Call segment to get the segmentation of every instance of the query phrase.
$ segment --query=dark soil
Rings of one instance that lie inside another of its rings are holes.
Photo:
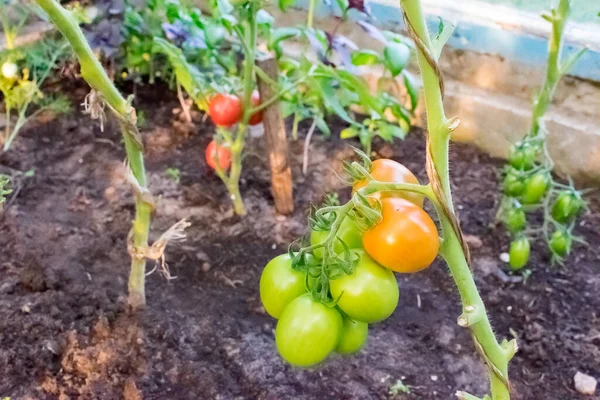
[[[320,202],[327,191],[339,191],[341,199],[348,199],[349,191],[335,175],[341,171],[341,159],[352,156],[347,142],[314,137],[308,177],[300,174],[303,140],[291,145],[297,211],[290,217],[277,216],[273,210],[268,171],[259,141],[249,144],[241,188],[249,213],[243,220],[233,214],[223,185],[204,163],[203,150],[212,136],[213,127],[197,118],[196,126],[187,130],[172,111],[179,106],[173,95],[159,88],[138,92],[138,108],[146,113],[144,134],[151,191],[160,199],[152,230],[154,238],[180,218],[187,217],[192,223],[186,242],[168,248],[167,260],[175,279],[168,281],[157,271],[147,281],[148,309],[135,317],[127,313],[126,294],[129,259],[125,244],[134,209],[130,191],[122,178],[124,154],[116,124],[110,122],[104,132],[82,112],[30,125],[18,138],[11,153],[0,155],[0,169],[35,170],[34,177],[17,179],[17,191],[0,218],[0,395],[18,399],[427,399],[450,399],[458,389],[483,395],[487,389],[486,372],[467,331],[455,325],[461,305],[446,267],[439,261],[423,273],[398,277],[402,299],[392,318],[371,328],[368,346],[357,356],[346,358],[334,356],[317,369],[301,370],[286,365],[276,354],[273,332],[276,323],[262,310],[257,290],[261,269],[270,258],[287,250],[288,243],[304,233],[309,202]],[[577,247],[564,268],[552,268],[542,243],[535,244],[531,264],[534,272],[525,283],[502,280],[500,254],[508,245],[503,229],[493,224],[498,198],[497,167],[501,164],[468,145],[452,146],[452,175],[457,208],[472,247],[474,272],[499,337],[517,336],[520,350],[510,365],[514,399],[579,399],[572,382],[576,371],[600,376],[600,234],[600,201],[592,198],[591,211],[584,216],[576,232],[593,245]],[[392,147],[378,142],[374,148],[382,155],[399,160],[425,179],[423,134],[417,131]],[[410,387],[410,394],[388,392],[398,379]],[[86,88],[69,88],[75,105],[82,102]],[[179,185],[164,173],[168,167],[181,170]]]

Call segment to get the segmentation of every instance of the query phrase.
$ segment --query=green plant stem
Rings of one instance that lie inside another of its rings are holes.
[[[570,0],[560,0],[558,6],[553,10],[551,14],[543,16],[552,23],[552,29],[548,47],[548,56],[546,74],[546,79],[542,88],[535,100],[534,104],[530,136],[534,137],[538,135],[542,124],[542,120],[552,100],[553,95],[557,85],[561,78],[561,67],[560,63],[563,44],[564,30],[570,11]]]
[[[228,175],[223,171],[217,171],[229,191],[234,208],[235,214],[242,216],[246,214],[245,207],[239,189],[239,184],[242,168],[242,156],[249,120],[255,110],[251,106],[251,99],[254,86],[254,74],[256,50],[256,16],[258,9],[258,4],[255,2],[251,2],[249,15],[246,21],[245,37],[243,38],[245,56],[243,74],[243,114],[242,119],[238,126],[237,133],[230,148],[231,154],[231,168]]]
[[[479,294],[461,245],[461,241],[448,215],[442,210],[438,209],[443,238],[440,253],[447,263],[459,292],[463,306],[463,314],[458,318],[459,325],[470,328],[478,350],[483,356],[488,366],[493,400],[506,400],[510,398],[508,379],[508,363],[516,350],[516,342],[499,344],[495,337],[482,300]],[[432,163],[439,177],[442,192],[439,200],[453,214],[453,209],[450,186],[448,158],[450,133],[449,122],[445,116],[439,78],[422,51],[417,51],[418,62],[423,78]],[[419,0],[401,0],[401,4],[416,34],[431,52],[432,46]]]
[[[316,0],[309,0],[309,6],[307,20],[307,26],[308,28],[312,28],[313,27],[313,23],[314,11],[316,3]]]
[[[5,48],[8,50],[13,50],[15,47],[15,32],[11,28],[9,19],[6,12],[4,10],[0,10],[0,23],[2,24],[5,40]]]
[[[19,112],[17,121],[10,132],[8,118],[7,121],[7,130],[6,135],[5,142],[3,146],[3,151],[8,151],[12,143],[25,123],[26,123],[29,118],[26,118],[25,114],[26,112],[27,106],[25,106]],[[10,116],[10,113],[7,114]]]
[[[135,112],[129,103],[118,91],[95,56],[85,38],[72,13],[64,8],[55,0],[36,0],[71,45],[81,65],[81,75],[93,89],[102,94],[103,98],[120,117],[134,126],[135,122]],[[143,191],[147,191],[147,185],[142,148],[137,144],[134,138],[134,133],[130,131],[127,124],[121,123],[128,163],[139,186]],[[133,223],[133,244],[139,248],[147,248],[152,206],[141,196],[136,196],[136,217]],[[144,279],[146,259],[132,259],[129,283],[129,303],[134,309],[145,305]]]

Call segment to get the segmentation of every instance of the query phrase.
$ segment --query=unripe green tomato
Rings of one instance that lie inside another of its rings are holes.
[[[518,170],[531,170],[534,166],[538,151],[537,148],[529,144],[518,144],[513,146],[512,146],[509,157],[509,164],[513,167]]]
[[[368,335],[368,324],[360,321],[353,321],[352,319],[345,317],[344,319],[342,333],[339,341],[335,350],[337,353],[346,355],[358,352],[363,348],[366,343]]]
[[[530,255],[530,242],[526,237],[522,237],[511,242],[509,253],[509,263],[512,270],[518,270],[522,268],[526,265]]]
[[[293,365],[301,367],[309,367],[324,361],[327,357],[336,347],[341,337],[343,326],[343,317],[336,308],[327,306],[313,299],[310,294],[306,293],[292,301],[284,310],[277,324],[275,334],[277,350],[285,361]]]
[[[540,172],[528,178],[525,184],[525,188],[522,194],[520,199],[522,204],[538,204],[542,200],[549,188],[551,182],[551,178],[549,174],[545,172]]]
[[[8,61],[4,63],[3,64],[1,68],[2,76],[8,79],[15,79],[17,75],[18,69],[17,65],[12,62]]]
[[[357,249],[362,248],[362,233],[359,229],[354,221],[347,216],[342,222],[337,232],[337,237],[343,241],[349,249]],[[311,246],[322,242],[327,239],[330,231],[318,231],[314,230],[311,233],[310,240]],[[344,252],[344,247],[340,241],[336,239],[334,242],[334,250],[336,254],[340,254]],[[313,253],[318,258],[323,258],[326,249],[322,247],[317,249]]]
[[[569,254],[571,250],[572,238],[570,234],[564,230],[560,229],[553,232],[550,239],[549,246],[550,250],[559,257],[563,257]]]
[[[260,297],[263,305],[268,314],[275,318],[279,318],[285,307],[293,300],[306,292],[305,281],[306,278],[305,273],[292,269],[292,260],[289,254],[283,254],[274,258],[265,266],[260,279]]]
[[[525,186],[523,179],[518,176],[514,171],[510,171],[506,176],[503,183],[503,189],[505,194],[509,196],[515,197],[519,196],[523,193]]]
[[[337,305],[346,315],[356,321],[361,321],[367,323],[374,323],[382,321],[390,316],[398,305],[399,293],[397,281],[392,271],[380,265],[375,261],[363,250],[352,250],[355,256],[359,256],[360,260],[352,274],[343,276],[330,281],[330,289],[333,299],[338,300]]]
[[[526,215],[523,209],[519,207],[513,207],[507,211],[505,218],[505,224],[508,230],[512,233],[516,233],[522,231],[526,227],[527,223]]]
[[[583,207],[583,202],[575,192],[567,190],[568,191],[562,191],[558,196],[552,208],[551,215],[558,223],[567,223],[573,220],[581,211]]]

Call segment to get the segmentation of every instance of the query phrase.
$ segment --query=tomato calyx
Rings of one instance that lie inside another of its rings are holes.
[[[370,181],[374,178],[370,174],[373,168],[373,164],[368,155],[359,149],[352,147],[354,151],[359,158],[361,162],[355,161],[351,162],[343,161],[342,165],[345,172],[351,177],[352,181],[351,183],[353,184],[360,181],[366,180]]]

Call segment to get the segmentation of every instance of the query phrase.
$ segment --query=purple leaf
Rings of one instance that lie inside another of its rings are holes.
[[[357,21],[358,24],[372,37],[376,40],[380,41],[383,44],[387,44],[388,41],[383,34],[380,29],[369,23],[364,21]]]

